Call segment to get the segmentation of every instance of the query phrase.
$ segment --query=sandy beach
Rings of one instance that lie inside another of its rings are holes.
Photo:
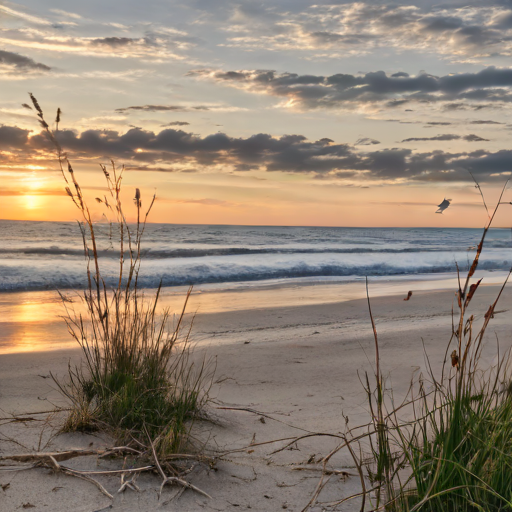
[[[112,502],[90,483],[42,469],[0,473],[1,494],[0,509],[4,512],[29,508],[35,511],[77,511],[221,510],[300,511],[306,505],[318,482],[320,472],[314,462],[334,447],[338,440],[325,437],[309,438],[279,453],[271,453],[287,443],[283,441],[250,448],[249,444],[288,438],[310,432],[339,433],[346,427],[343,414],[348,415],[351,427],[369,420],[364,391],[357,376],[371,370],[373,358],[373,337],[365,299],[330,301],[313,300],[322,290],[296,287],[294,297],[303,296],[305,304],[284,305],[287,292],[266,291],[267,301],[248,300],[256,307],[218,311],[223,307],[199,308],[193,331],[197,356],[206,352],[217,360],[217,371],[209,411],[215,422],[197,425],[197,437],[207,441],[207,451],[213,455],[240,449],[221,458],[214,468],[198,465],[189,476],[189,481],[212,496],[211,501],[188,489],[174,502],[178,488],[166,487],[158,500],[158,476],[144,475],[139,478],[140,494],[129,490],[115,494],[120,485],[119,477],[98,477],[106,489],[114,495]],[[451,331],[451,312],[454,290],[414,290],[411,301],[404,301],[404,290],[394,289],[395,295],[381,294],[371,299],[380,341],[382,366],[388,388],[392,387],[396,400],[404,395],[413,373],[426,370],[424,346],[434,371],[440,370]],[[64,349],[4,353],[0,359],[0,406],[2,418],[48,410],[65,403],[49,377],[49,373],[64,377],[69,360],[79,362],[80,352],[66,344]],[[0,454],[110,446],[111,441],[94,435],[64,434],[52,437],[63,416],[56,416],[43,423],[45,415],[29,414],[27,421],[1,421]],[[506,324],[512,304],[512,292],[505,290],[487,336],[490,343],[483,356],[491,363],[496,357],[495,332],[500,341],[502,351],[512,346],[512,336]],[[359,490],[359,480],[348,456],[343,453],[332,461],[333,468],[346,471],[348,476],[333,476],[322,496],[327,501],[341,498]],[[36,329],[18,321],[19,332],[30,330],[35,340],[43,336],[64,340],[66,335],[61,319],[41,318]],[[495,286],[483,286],[470,307],[478,323],[499,289]],[[75,458],[66,463],[71,467],[86,469],[119,467],[120,460],[99,461],[91,456]],[[14,302],[11,294],[3,294],[3,305]],[[12,340],[19,335],[7,321],[11,329],[8,335]],[[342,510],[354,510],[355,505],[348,503]],[[232,302],[244,305],[244,298]],[[228,408],[250,409],[256,413]]]

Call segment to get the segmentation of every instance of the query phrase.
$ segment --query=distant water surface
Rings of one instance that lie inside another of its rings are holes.
[[[150,224],[146,229],[143,245],[144,255],[140,282],[143,287],[154,288],[162,281],[163,286],[214,283],[227,288],[242,282],[246,285],[288,281],[349,281],[371,276],[412,279],[424,274],[425,278],[456,272],[456,262],[463,271],[472,258],[481,235],[482,229],[276,227]],[[49,222],[0,221],[0,291],[26,291],[80,288],[84,286],[85,270],[81,237],[77,223]],[[489,271],[507,270],[512,264],[512,237],[509,229],[494,229],[489,232],[479,269]],[[100,235],[100,250],[106,277],[113,282],[118,255],[110,246],[117,233],[110,233],[108,224],[97,224]]]

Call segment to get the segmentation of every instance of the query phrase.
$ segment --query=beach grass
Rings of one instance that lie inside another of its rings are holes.
[[[488,218],[473,260],[464,278],[458,270],[459,284],[452,310],[452,332],[447,344],[442,367],[433,367],[425,349],[426,372],[413,377],[404,399],[396,403],[392,386],[386,382],[381,364],[378,328],[373,316],[367,279],[367,298],[369,315],[374,337],[374,351],[373,376],[367,372],[359,378],[366,393],[370,422],[348,429],[349,418],[345,415],[346,431],[339,436],[343,441],[322,459],[323,474],[304,512],[320,504],[326,510],[338,510],[352,502],[353,510],[397,512],[500,512],[512,509],[512,349],[501,350],[499,339],[494,340],[486,333],[512,272],[511,268],[494,301],[480,314],[469,309],[482,280],[476,280],[475,276],[488,232],[501,205],[503,197],[508,181],[503,188],[495,209],[490,213],[479,184],[475,181],[482,197]],[[321,495],[329,480],[328,463],[343,450],[347,450],[357,470],[362,491],[327,503],[321,500]],[[490,342],[495,343],[496,363],[489,365],[481,355]]]
[[[510,349],[500,354],[499,340],[496,340],[498,356],[496,365],[486,367],[481,361],[482,350],[487,342],[485,334],[510,275],[510,271],[495,300],[481,317],[479,328],[475,328],[475,314],[469,314],[469,306],[482,280],[470,283],[477,269],[487,233],[500,206],[506,183],[497,205],[488,220],[471,266],[462,282],[459,274],[459,288],[457,292],[457,313],[452,313],[452,334],[446,349],[443,368],[440,373],[433,369],[426,355],[428,374],[411,383],[409,394],[403,403],[396,407],[392,397],[392,390],[388,390],[389,401],[385,401],[383,379],[380,367],[378,338],[368,297],[369,310],[375,338],[375,384],[373,390],[366,375],[366,388],[372,419],[372,431],[369,437],[372,455],[367,465],[371,483],[375,485],[375,501],[377,509],[396,512],[426,511],[495,512],[512,509],[512,382]],[[409,420],[402,419],[404,411],[409,411]]]
[[[55,147],[67,194],[77,208],[81,218],[78,224],[82,237],[85,260],[84,277],[87,283],[84,291],[77,294],[82,308],[75,309],[74,303],[62,295],[65,312],[64,318],[70,334],[81,348],[82,360],[78,366],[69,365],[67,380],[54,377],[55,383],[70,402],[71,409],[63,427],[64,431],[104,430],[123,443],[151,447],[159,455],[183,452],[190,440],[190,430],[194,420],[202,416],[215,370],[213,361],[194,354],[190,338],[193,318],[185,321],[186,305],[192,289],[187,292],[181,312],[173,316],[168,309],[159,310],[160,286],[152,295],[138,285],[142,256],[142,242],[148,217],[156,199],[154,194],[144,211],[140,188],[134,192],[134,222],[128,222],[124,207],[122,184],[124,168],[118,168],[113,161],[109,167],[101,165],[105,194],[94,199],[109,220],[108,244],[113,255],[117,256],[117,275],[104,271],[100,251],[102,233],[93,220],[93,215],[71,164],[58,141],[58,128],[61,112],[57,111],[54,128],[50,127],[36,98],[30,95],[38,120]]]

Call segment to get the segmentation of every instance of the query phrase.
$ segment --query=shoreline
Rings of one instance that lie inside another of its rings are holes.
[[[256,312],[272,309],[341,304],[366,298],[365,279],[347,281],[317,280],[307,282],[294,280],[262,282],[259,286],[242,283],[229,283],[221,285],[198,286],[193,289],[187,308],[187,316],[195,315],[200,322],[203,315],[222,315],[237,314],[246,316]],[[63,319],[64,309],[57,291],[0,292],[0,354],[42,352],[73,348],[77,344],[70,337]],[[372,300],[384,297],[405,298],[409,291],[413,291],[413,299],[420,293],[454,292],[457,288],[457,278],[450,274],[427,279],[422,274],[415,279],[369,278],[369,292]],[[159,303],[159,309],[168,308],[173,312],[181,311],[188,287],[162,287]],[[473,280],[485,277],[480,288],[493,287],[504,282],[506,272],[477,272]],[[74,297],[80,291],[65,292],[65,296]],[[155,290],[149,289],[144,291],[151,298]],[[80,311],[79,301],[72,305]]]

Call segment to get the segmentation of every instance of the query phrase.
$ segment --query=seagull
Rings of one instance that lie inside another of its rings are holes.
[[[451,199],[447,199],[445,198],[442,202],[442,203],[438,205],[438,210],[434,213],[440,213],[442,214],[444,210],[445,210],[449,207],[452,200]]]

